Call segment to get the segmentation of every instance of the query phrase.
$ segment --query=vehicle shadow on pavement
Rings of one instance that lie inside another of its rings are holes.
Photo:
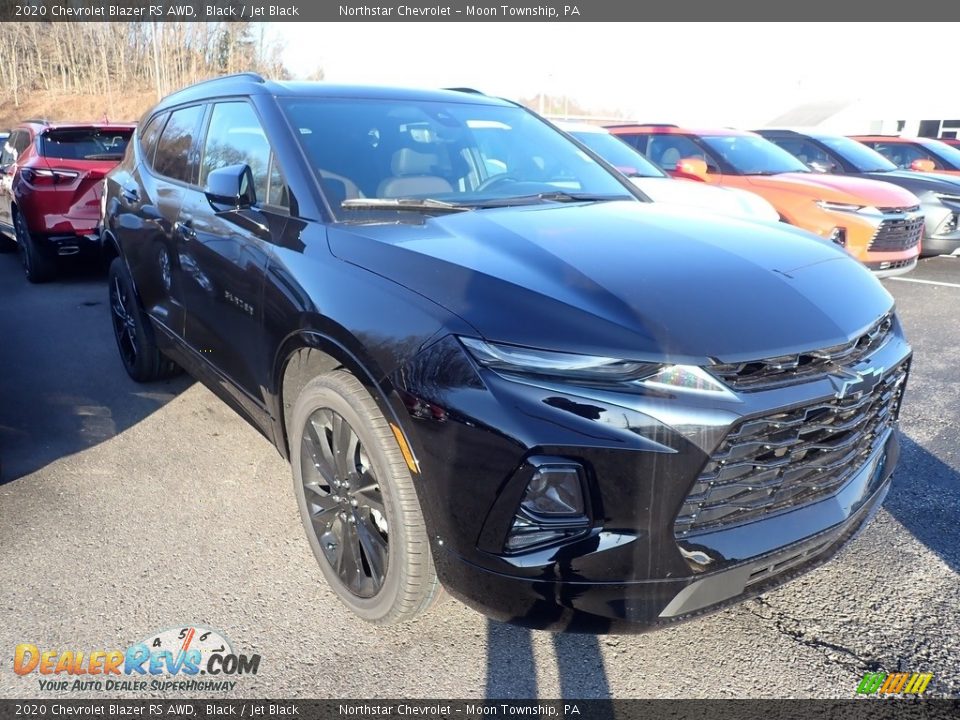
[[[486,698],[507,699],[538,699],[537,667],[534,652],[534,631],[487,619],[487,649]],[[601,651],[600,636],[585,634],[544,633],[551,638],[557,665],[557,673],[561,699],[607,699],[611,697],[611,690]],[[608,720],[601,715],[598,720]]]
[[[98,267],[70,268],[50,284],[32,285],[24,279],[17,255],[0,255],[0,283],[3,311],[0,315],[0,485],[32,473],[59,459],[78,453],[116,436],[158,410],[192,383],[186,376],[163,383],[138,385],[127,376],[118,355],[111,325],[105,277]]]
[[[883,507],[916,538],[939,557],[956,573],[960,573],[960,487],[960,471],[947,464],[920,445],[905,435],[901,435],[901,455],[891,490]]]

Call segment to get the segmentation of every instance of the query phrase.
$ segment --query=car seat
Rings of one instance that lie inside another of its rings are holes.
[[[401,148],[391,156],[391,171],[393,175],[380,183],[377,194],[383,198],[394,198],[412,196],[424,196],[434,194],[441,194],[453,192],[453,188],[449,181],[435,174],[439,159],[436,154],[420,152],[411,148]]]

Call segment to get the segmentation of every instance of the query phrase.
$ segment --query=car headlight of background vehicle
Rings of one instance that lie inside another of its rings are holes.
[[[475,338],[460,337],[460,341],[478,363],[500,373],[572,380],[588,384],[627,384],[656,390],[705,394],[716,397],[736,397],[725,385],[700,367],[689,365],[640,362],[614,358],[557,352],[483,341]]]
[[[820,208],[827,211],[853,213],[870,216],[882,216],[880,210],[873,206],[868,206],[822,200],[817,200],[816,205]]]

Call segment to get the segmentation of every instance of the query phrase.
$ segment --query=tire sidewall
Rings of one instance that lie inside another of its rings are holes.
[[[292,416],[291,461],[294,489],[302,523],[312,551],[326,580],[339,599],[350,609],[365,620],[376,622],[389,616],[399,596],[407,559],[406,546],[408,538],[395,498],[392,466],[377,434],[371,427],[365,411],[358,411],[343,395],[342,381],[333,374],[315,379],[306,386],[298,399]],[[314,411],[325,408],[339,413],[357,435],[376,471],[387,517],[389,531],[388,548],[388,567],[385,581],[379,592],[371,598],[361,598],[354,595],[344,586],[323,553],[309,514],[302,481],[301,462],[302,439],[306,422]]]
[[[133,366],[129,365],[124,357],[117,331],[112,307],[110,308],[111,316],[111,323],[120,360],[129,375],[135,380],[140,381],[148,375],[149,368],[145,368],[148,341],[144,326],[145,318],[125,266],[120,258],[116,258],[111,264],[108,275],[108,293],[112,293],[114,278],[118,279],[127,297],[128,306],[127,310],[134,318],[135,332],[137,344],[137,352]]]

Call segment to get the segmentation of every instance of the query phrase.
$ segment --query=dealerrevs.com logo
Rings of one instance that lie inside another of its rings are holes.
[[[21,676],[38,676],[39,689],[47,691],[105,691],[110,692],[159,690],[166,691],[231,691],[237,683],[232,677],[257,674],[261,659],[259,654],[237,654],[227,639],[217,631],[194,625],[164,630],[124,649],[63,650],[57,649],[43,649],[32,643],[17,644],[14,654],[14,672]]]

